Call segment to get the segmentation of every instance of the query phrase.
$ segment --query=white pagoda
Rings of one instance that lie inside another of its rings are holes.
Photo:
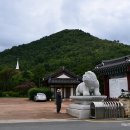
[[[19,70],[19,59],[17,58],[16,70]]]

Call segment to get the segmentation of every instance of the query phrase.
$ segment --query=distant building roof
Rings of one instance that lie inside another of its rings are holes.
[[[48,84],[79,84],[82,80],[82,78],[76,75],[70,71],[66,69],[63,67],[62,68],[58,70],[52,74],[44,78],[44,84],[46,82]]]
[[[119,74],[124,73],[128,71],[128,67],[130,64],[130,55],[129,55],[127,56],[126,56],[110,60],[106,60],[102,61],[102,63],[97,65],[93,71],[98,74],[104,75],[108,75]]]
[[[81,82],[77,79],[64,79],[52,78],[53,79],[49,79],[48,82],[50,84],[79,84]]]

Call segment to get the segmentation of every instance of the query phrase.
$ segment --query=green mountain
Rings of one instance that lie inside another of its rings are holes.
[[[19,58],[20,64],[20,69],[23,70],[32,70],[35,68],[40,67],[44,69],[45,71],[45,75],[54,71],[63,66],[77,74],[82,75],[85,71],[90,70],[91,70],[98,64],[103,60],[106,60],[119,57],[122,56],[129,55],[130,53],[130,47],[129,45],[125,45],[116,41],[103,40],[93,36],[88,33],[86,33],[81,30],[66,30],[68,29],[56,33],[42,38],[36,41],[34,41],[30,43],[12,47],[13,48],[4,51],[0,53],[0,70],[1,70],[6,67],[8,67],[15,68],[16,64],[16,59]]]

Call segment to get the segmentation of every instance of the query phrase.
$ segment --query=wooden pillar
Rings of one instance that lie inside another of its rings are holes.
[[[128,66],[127,78],[128,84],[128,91],[130,91],[130,66]]]
[[[75,85],[73,85],[73,96],[77,95],[75,93]]]
[[[65,98],[64,95],[64,85],[62,88],[62,98],[64,99]]]
[[[109,96],[109,77],[108,76],[104,76],[104,96],[105,94],[108,98]]]
[[[56,98],[56,93],[57,89],[58,88],[54,87],[54,98]]]

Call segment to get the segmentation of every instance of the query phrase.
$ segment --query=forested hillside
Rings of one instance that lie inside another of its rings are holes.
[[[130,54],[130,46],[119,43],[115,41],[102,40],[80,30],[64,30],[62,31],[42,38],[36,41],[30,42],[32,43],[22,45],[15,47],[13,47],[0,53],[0,69],[2,69],[5,67],[10,67],[15,68],[16,63],[16,59],[19,58],[20,64],[20,69],[23,70],[32,70],[35,68],[39,67],[39,66],[45,69],[45,74],[48,73],[55,71],[57,69],[62,66],[65,66],[66,68],[71,70],[77,74],[82,75],[85,71],[93,69],[95,65],[101,62],[102,60],[109,59],[126,55]]]
[[[17,46],[11,48],[0,53],[0,90],[5,91],[12,90],[12,88],[14,88],[18,85],[23,83],[32,82],[36,84],[38,86],[40,86],[43,77],[51,73],[52,73],[58,69],[63,66],[69,70],[80,76],[81,76],[85,73],[83,72],[94,69],[95,65],[99,64],[102,60],[106,60],[123,56],[128,55],[130,54],[130,46],[122,44],[117,41],[115,41],[103,40],[93,36],[80,30],[64,30],[62,31],[42,38],[36,41],[34,41],[30,43]],[[20,69],[19,71],[15,71],[16,61],[18,57],[19,59],[20,65]]]

